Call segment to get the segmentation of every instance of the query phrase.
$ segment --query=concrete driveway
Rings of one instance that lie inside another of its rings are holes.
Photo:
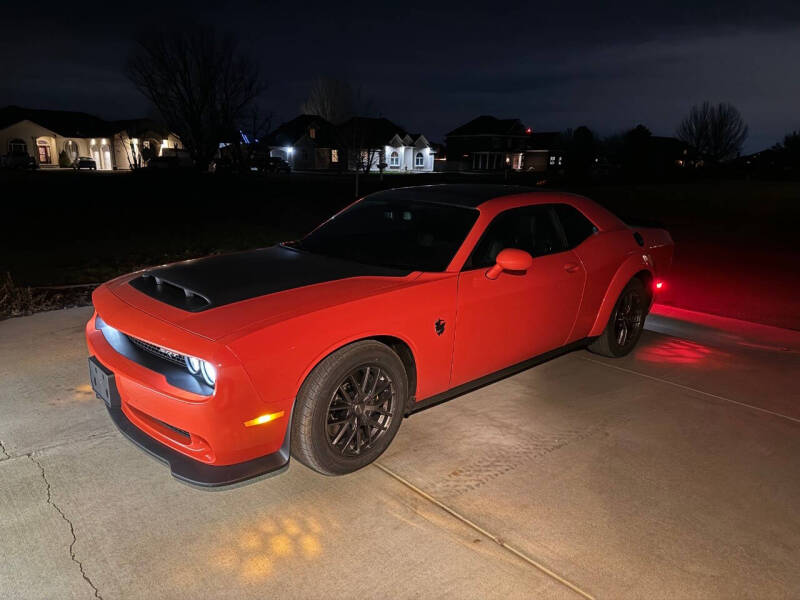
[[[0,323],[0,599],[118,598],[568,598],[787,598],[800,596],[800,334],[718,319],[695,319],[692,314],[652,315],[638,351],[623,360],[608,360],[580,350],[409,418],[379,463],[347,477],[325,478],[294,462],[285,474],[234,489],[209,493],[174,481],[167,469],[119,435],[88,385],[82,328],[91,311],[74,308]]]

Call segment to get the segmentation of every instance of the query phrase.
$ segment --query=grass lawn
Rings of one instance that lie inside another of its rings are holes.
[[[9,272],[17,284],[36,287],[100,282],[140,267],[214,253],[264,246],[301,235],[354,199],[353,175],[223,176],[193,173],[78,173],[70,172],[0,173],[0,185],[4,227],[0,247],[0,273]],[[670,230],[676,243],[675,265],[660,301],[681,307],[800,329],[797,232],[800,221],[800,182],[724,181],[642,185],[609,185],[577,186],[572,190],[590,196],[631,222],[659,221]],[[505,177],[452,174],[394,175],[382,179],[376,174],[360,178],[360,194],[390,187],[447,182],[504,183]],[[535,180],[523,174],[513,174],[508,183],[533,184]]]

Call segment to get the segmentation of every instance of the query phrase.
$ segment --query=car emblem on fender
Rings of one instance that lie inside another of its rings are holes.
[[[444,320],[440,319],[434,323],[436,334],[441,336],[444,332],[446,324]]]

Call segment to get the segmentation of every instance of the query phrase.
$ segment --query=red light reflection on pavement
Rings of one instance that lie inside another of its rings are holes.
[[[637,354],[637,358],[648,362],[686,365],[707,368],[721,368],[730,365],[729,361],[730,355],[723,351],[690,341],[674,338],[669,338],[641,349]]]

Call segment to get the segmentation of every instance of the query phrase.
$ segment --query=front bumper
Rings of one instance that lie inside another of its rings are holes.
[[[278,451],[240,463],[222,466],[212,465],[195,460],[161,443],[134,425],[123,412],[121,400],[113,372],[100,363],[93,355],[89,360],[105,372],[108,380],[110,400],[106,407],[112,420],[122,434],[139,447],[161,461],[169,465],[172,475],[178,479],[191,484],[203,487],[216,487],[230,485],[268,474],[275,474],[288,466],[290,453],[290,438],[288,430],[283,443]]]
[[[257,389],[237,357],[227,346],[183,329],[167,320],[160,319],[119,299],[104,285],[94,291],[93,300],[97,310],[86,326],[86,338],[89,356],[102,366],[103,373],[111,373],[118,415],[111,410],[111,416],[124,434],[144,449],[168,463],[176,477],[203,486],[225,485],[274,471],[286,465],[289,454],[289,431],[293,399],[277,399],[270,389]],[[114,346],[97,324],[97,312],[101,313],[106,325],[118,333],[185,354],[202,357],[212,363],[218,371],[217,384],[210,394],[175,379],[174,373],[155,367],[142,358]],[[247,426],[248,422],[262,415],[278,413],[286,416],[260,426]]]

